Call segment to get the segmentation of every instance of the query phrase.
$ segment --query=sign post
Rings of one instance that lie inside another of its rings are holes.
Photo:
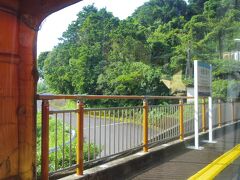
[[[199,91],[198,86],[198,82],[199,78],[198,75],[199,71],[198,66],[198,61],[194,61],[194,130],[195,140],[195,144],[194,149],[199,149],[199,134],[198,136],[199,131],[199,127],[198,112],[198,93]]]
[[[212,114],[212,96],[210,95],[208,98],[209,104],[209,139],[208,141],[204,141],[204,142],[211,143],[216,143],[216,141],[213,141],[213,136],[212,129],[213,125],[212,121],[213,123]],[[213,94],[212,93],[212,65],[210,65],[210,94]]]
[[[211,98],[212,92],[211,88],[212,80],[212,66],[210,65],[196,60],[195,62],[194,60],[194,128],[195,142],[194,147],[190,147],[190,148],[200,150],[204,148],[202,147],[200,147],[199,144],[199,115],[198,117],[199,106],[198,108],[199,97],[209,97],[209,142],[213,142],[212,139],[212,96]]]

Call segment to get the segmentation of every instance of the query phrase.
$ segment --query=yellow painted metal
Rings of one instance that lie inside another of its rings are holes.
[[[202,132],[205,132],[206,130],[206,102],[204,97],[202,100]]]
[[[201,170],[194,175],[187,179],[190,180],[211,180],[215,177],[223,170],[235,160],[240,156],[240,143],[233,148],[221,156],[219,157],[211,163]]]
[[[180,133],[180,139],[181,141],[184,140],[184,126],[183,119],[184,121],[183,116],[183,109],[184,111],[183,106],[183,100],[179,100],[179,119]]]
[[[148,103],[146,99],[143,101],[143,150],[144,152],[148,152]]]
[[[42,100],[42,132],[41,145],[42,143],[41,150],[41,179],[46,180],[48,179],[49,171],[49,136],[49,104],[48,100],[44,100],[43,102]]]
[[[83,140],[84,142],[83,135],[84,126],[83,128],[84,115],[84,103],[82,102],[78,102],[77,105],[78,109],[77,126],[77,140],[76,157],[77,165],[76,174],[79,175],[83,175]]]
[[[222,125],[222,118],[221,105],[221,101],[219,98],[218,103],[218,127],[221,127]]]

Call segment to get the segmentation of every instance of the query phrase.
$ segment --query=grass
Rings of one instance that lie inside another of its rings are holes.
[[[52,172],[56,170],[57,170],[68,167],[76,163],[76,137],[73,137],[73,133],[71,136],[70,128],[69,124],[65,123],[64,125],[61,121],[56,124],[56,120],[50,117],[49,122],[49,149],[51,150],[49,154],[49,171]],[[37,172],[38,176],[40,175],[41,171],[41,115],[39,112],[37,115]],[[89,144],[84,142],[83,153],[84,151],[84,159],[85,161],[93,159],[95,153],[95,157],[101,152],[100,148],[91,143]],[[74,131],[76,132],[76,129],[71,129]],[[89,155],[88,153],[88,148],[90,153]],[[70,138],[72,139],[70,144]],[[65,146],[62,145],[65,143]]]

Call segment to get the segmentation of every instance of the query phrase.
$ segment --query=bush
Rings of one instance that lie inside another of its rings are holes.
[[[56,127],[56,120],[50,117],[49,122],[49,146],[50,150],[49,157],[49,170],[50,172],[71,166],[71,165],[76,164],[76,134],[74,134],[73,135],[74,130],[75,132],[76,133],[76,129],[72,129],[72,132],[70,132],[70,128],[69,124],[65,123],[64,127],[62,121],[58,122]],[[41,171],[41,117],[40,113],[38,113],[37,118],[37,174],[40,175]],[[86,161],[91,160],[98,156],[101,151],[100,148],[91,143],[89,144],[85,142],[84,143],[83,151],[84,153],[84,161]],[[65,146],[63,146],[63,141],[65,142]],[[57,137],[55,132],[57,129]],[[72,140],[70,144],[70,136]],[[88,154],[89,151],[89,156]]]

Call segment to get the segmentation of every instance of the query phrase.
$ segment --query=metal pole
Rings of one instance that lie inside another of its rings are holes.
[[[209,142],[213,142],[213,138],[212,135],[213,137],[212,132],[212,98],[210,95],[209,100]]]
[[[77,140],[76,157],[77,165],[76,174],[79,175],[83,175],[83,141],[84,141],[83,137],[83,133],[84,127],[83,128],[84,114],[84,103],[79,101],[78,101],[77,105],[78,109],[77,124]]]
[[[218,99],[218,127],[221,127],[222,123],[222,115],[221,112],[222,114],[221,109],[221,101],[222,100]]]
[[[42,134],[41,145],[42,143],[41,150],[42,151],[41,158],[41,179],[46,180],[48,180],[49,172],[49,104],[48,100],[43,100],[42,103]]]
[[[210,87],[211,91],[210,95],[208,99],[209,103],[209,142],[212,143],[213,143],[213,137],[212,128],[213,124],[212,119],[212,65],[210,65]]]
[[[184,111],[183,106],[183,100],[180,99],[179,102],[179,116],[180,122],[179,120],[180,132],[180,139],[181,141],[184,140],[184,129],[183,114],[183,109]]]
[[[233,99],[231,99],[232,107],[232,113],[233,123],[235,120],[235,116],[234,103]]]
[[[199,131],[198,126],[199,128],[198,119],[198,61],[194,61],[194,129],[195,145],[195,149],[199,149],[199,137],[198,133]]]
[[[144,152],[148,152],[148,103],[146,99],[144,99],[143,104],[143,150]]]
[[[206,105],[205,99],[204,97],[202,100],[202,131],[205,132],[206,130],[206,110],[205,103]]]

